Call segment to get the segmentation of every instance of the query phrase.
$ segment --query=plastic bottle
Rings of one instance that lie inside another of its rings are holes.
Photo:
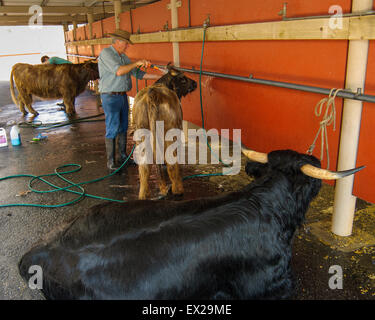
[[[11,142],[13,146],[16,146],[21,144],[21,140],[19,128],[17,125],[13,125],[15,126],[12,126],[10,133]]]
[[[8,145],[6,132],[4,128],[0,128],[0,147],[3,147]]]

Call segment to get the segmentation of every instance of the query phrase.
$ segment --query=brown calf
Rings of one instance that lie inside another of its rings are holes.
[[[153,85],[145,88],[137,93],[135,98],[133,110],[133,115],[134,129],[147,129],[151,131],[153,135],[153,157],[155,162],[156,156],[156,121],[164,121],[164,136],[168,130],[176,128],[182,130],[182,118],[183,120],[181,105],[179,99],[195,89],[197,85],[195,81],[186,77],[183,73],[168,65],[168,73],[162,77]],[[182,179],[178,162],[174,164],[170,164],[166,161],[168,175],[172,183],[172,193],[175,195],[183,194],[183,188]],[[151,167],[147,164],[139,164],[139,174],[140,182],[139,199],[146,199],[150,194],[148,182]],[[159,189],[162,195],[168,194],[167,176],[162,165],[158,164],[158,169],[160,177]],[[169,145],[174,141],[164,141],[164,154]]]
[[[41,98],[54,99],[63,98],[67,114],[71,115],[75,113],[74,102],[75,98],[84,91],[88,82],[99,78],[98,68],[97,63],[89,61],[88,62],[77,64],[63,64],[59,65],[49,64],[33,65],[21,63],[15,64],[12,68],[10,79],[10,89],[12,98],[14,103],[19,106],[21,112],[26,115],[25,105],[33,115],[38,115],[38,112],[33,109],[32,104],[32,94]],[[19,94],[18,99],[16,97],[14,87],[14,82]]]

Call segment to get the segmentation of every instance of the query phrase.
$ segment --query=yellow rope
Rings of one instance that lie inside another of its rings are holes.
[[[322,114],[323,108],[326,103],[326,108],[322,120],[320,123],[319,129],[312,144],[306,153],[312,154],[317,139],[320,133],[321,135],[321,153],[320,160],[323,161],[324,151],[324,147],[325,145],[327,160],[327,169],[329,169],[330,162],[329,157],[329,150],[327,130],[327,126],[333,124],[333,131],[335,131],[336,121],[336,115],[335,100],[337,93],[344,89],[339,89],[333,88],[330,92],[329,96],[320,100],[315,107],[315,115],[319,118]]]

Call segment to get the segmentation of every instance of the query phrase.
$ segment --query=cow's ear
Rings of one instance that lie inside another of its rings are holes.
[[[178,71],[172,68],[172,69],[169,70],[170,74],[173,76],[177,76],[178,75]]]
[[[179,73],[179,71],[175,69],[172,63],[170,61],[167,65],[168,72],[173,76],[177,76]]]

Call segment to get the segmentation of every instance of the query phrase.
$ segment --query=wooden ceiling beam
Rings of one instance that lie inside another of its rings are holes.
[[[43,16],[43,24],[48,23],[56,23],[60,24],[63,22],[71,22],[75,20],[78,23],[84,23],[88,22],[86,16],[76,15],[78,16],[63,15],[61,16]],[[4,25],[8,23],[11,23],[28,24],[30,18],[31,17],[22,15],[10,16],[6,15],[8,16],[0,16],[0,25]]]
[[[99,6],[95,7],[91,7],[93,13],[97,14],[102,13],[103,13],[103,8],[102,6]],[[114,13],[114,6],[112,5],[106,5],[104,8],[105,13]],[[122,12],[129,11],[130,9],[134,9],[134,5],[122,4]],[[137,7],[142,6],[144,5],[138,5],[140,6],[135,6]]]
[[[90,7],[78,6],[42,6],[43,13],[60,15],[63,14],[78,14],[85,15],[89,13],[98,14],[103,14],[103,7],[101,6]],[[24,14],[29,15],[29,6],[7,6],[1,5],[1,0],[0,1],[0,13],[7,14]],[[105,13],[114,13],[114,5],[105,5],[104,8]],[[122,12],[129,11],[130,9],[134,9],[134,5],[122,4]],[[144,4],[140,4],[135,6],[138,7],[146,5]]]
[[[93,8],[89,8],[80,6],[44,6],[43,8],[42,6],[43,12],[44,13],[65,14],[84,14],[91,13]],[[29,6],[0,6],[0,13],[11,14],[9,13],[16,14],[28,14],[29,10]]]
[[[0,22],[0,26],[28,26],[28,22],[22,22],[24,23],[16,22],[8,22],[6,23]],[[55,25],[59,25],[63,26],[63,24],[58,22],[43,22],[43,26]]]

